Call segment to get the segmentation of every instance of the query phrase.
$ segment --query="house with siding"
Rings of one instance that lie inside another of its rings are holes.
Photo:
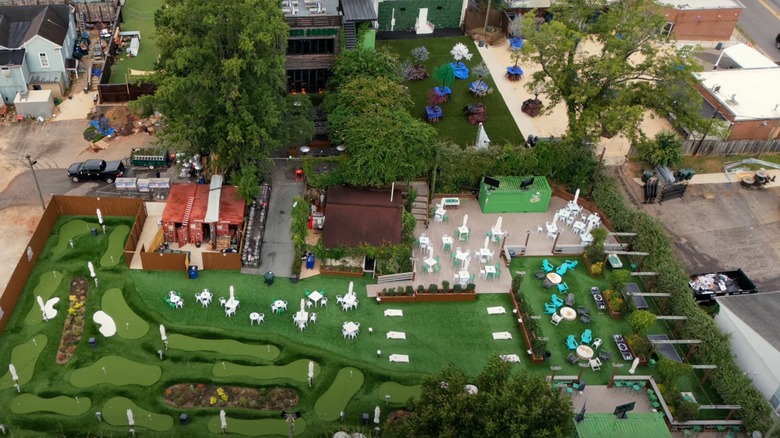
[[[77,32],[72,7],[67,5],[36,5],[32,6],[0,6],[0,93],[5,103],[12,103],[17,93],[29,90],[51,90],[54,98],[61,98],[70,84],[70,74],[76,72],[77,62],[72,57]]]

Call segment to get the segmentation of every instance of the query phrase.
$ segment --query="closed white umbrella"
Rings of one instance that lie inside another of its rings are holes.
[[[428,249],[429,254],[429,258],[433,259],[434,257],[434,252],[433,245],[430,245]]]
[[[467,271],[468,269],[471,258],[472,257],[466,257],[464,261],[464,263],[462,269],[463,271]]]
[[[380,413],[380,408],[378,405],[375,407],[374,416],[374,422],[375,424],[379,424],[380,422],[380,417],[381,411]]]
[[[234,301],[234,287],[231,285],[229,288],[229,294],[231,302],[233,299]]]
[[[463,220],[463,222],[462,226],[466,227],[467,225],[468,218],[468,214],[465,214]]]
[[[102,213],[100,209],[97,209],[96,211],[99,223],[100,224],[102,225],[103,223]]]
[[[131,409],[127,409],[127,414],[128,422],[129,426],[134,426],[134,417],[133,413]]]
[[[16,370],[15,366],[13,364],[9,364],[8,368],[11,375],[13,381],[15,382],[19,380]]]
[[[221,429],[225,430],[227,427],[227,425],[226,414],[224,410],[220,410],[220,415]]]
[[[496,223],[493,228],[493,229],[497,231],[501,231],[502,223],[502,216],[499,216]]]
[[[487,148],[490,144],[490,140],[486,133],[484,128],[483,123],[479,123],[477,137],[475,147],[478,149],[483,149]]]
[[[577,204],[580,193],[580,189],[577,189],[575,193],[575,194],[574,198],[572,202],[575,204]]]
[[[94,266],[92,262],[90,261],[88,262],[88,266],[90,273],[91,277],[93,277],[93,279],[96,275],[94,268]]]
[[[160,332],[162,342],[163,341],[167,340],[166,331],[165,327],[161,323],[160,328]]]
[[[353,293],[353,289],[354,285],[352,281],[349,283],[348,292],[349,294]]]
[[[310,360],[309,362],[308,369],[308,376],[309,378],[313,378],[314,376],[314,366],[315,366],[314,362]]]
[[[305,311],[305,300],[303,297],[301,300],[301,304],[300,313],[304,313]]]
[[[484,249],[488,249],[490,240],[490,237],[488,236],[486,236],[484,242]]]
[[[639,364],[639,357],[635,358],[629,371],[629,374],[633,375],[635,372]]]

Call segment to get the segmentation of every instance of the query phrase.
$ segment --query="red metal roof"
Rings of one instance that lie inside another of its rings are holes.
[[[246,205],[245,201],[238,196],[238,191],[236,186],[223,186],[221,194],[219,216],[219,221],[223,223],[228,223],[232,225],[239,225],[243,224],[244,214]]]
[[[206,184],[196,184],[196,188],[195,201],[192,208],[189,219],[189,222],[202,222],[204,221],[208,205],[209,189],[211,188]]]
[[[162,221],[165,223],[181,223],[183,220],[189,198],[194,197],[197,189],[196,184],[172,184],[164,212],[163,210]]]

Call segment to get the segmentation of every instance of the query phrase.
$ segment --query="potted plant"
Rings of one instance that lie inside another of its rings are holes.
[[[423,63],[429,59],[429,52],[427,48],[423,46],[415,48],[411,50],[411,54],[415,61],[412,67],[410,74],[410,78],[413,80],[422,80],[427,78],[428,74],[425,67]]]
[[[475,291],[476,285],[473,283],[468,283],[466,287],[466,291],[470,293],[475,293]]]
[[[413,286],[409,285],[410,286],[406,286],[405,290],[405,294],[408,296],[410,296],[414,295],[414,290]]]
[[[429,285],[428,290],[429,293],[433,294],[438,292],[439,288],[437,284],[435,284],[433,283]]]
[[[453,287],[453,292],[455,293],[461,293],[463,288],[461,284],[455,284]]]
[[[610,316],[614,318],[618,318],[622,316],[623,308],[624,310],[625,301],[620,293],[610,289],[603,292],[606,300],[608,308],[609,308]]]
[[[625,339],[634,356],[640,358],[640,364],[646,364],[650,353],[652,349],[652,345],[650,341],[644,336],[636,334],[632,334]]]
[[[446,281],[442,281],[442,289],[443,293],[449,293],[450,289],[450,284],[449,282],[445,280]]]
[[[651,326],[655,323],[656,319],[656,315],[648,311],[644,310],[634,310],[628,317],[628,321],[632,328],[634,333],[640,335],[645,335]]]
[[[420,284],[417,289],[417,293],[425,293],[425,289],[424,285]]]

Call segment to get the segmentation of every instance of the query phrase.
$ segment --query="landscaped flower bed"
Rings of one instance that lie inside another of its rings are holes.
[[[72,280],[70,287],[68,315],[65,319],[61,338],[56,357],[56,363],[60,365],[66,364],[74,355],[83,333],[85,320],[88,283],[87,279],[83,277],[79,277]]]
[[[402,286],[397,288],[384,288],[378,295],[380,302],[387,303],[410,302],[451,302],[476,301],[475,285],[472,283],[468,284],[465,289],[461,286],[457,285],[450,290],[449,282],[444,281],[441,286],[433,283],[426,289],[423,285],[419,285],[416,292],[412,286]]]
[[[183,383],[170,386],[165,391],[164,400],[168,405],[178,408],[198,408],[202,407],[237,408],[243,408],[259,410],[281,410],[288,409],[298,404],[298,395],[295,390],[283,387],[257,388],[226,386],[220,386],[200,383],[196,384]]]

